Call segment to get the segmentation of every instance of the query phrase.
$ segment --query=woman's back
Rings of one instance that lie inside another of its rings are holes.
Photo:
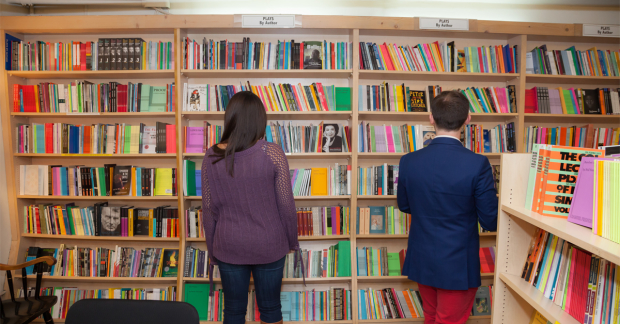
[[[276,261],[290,251],[298,248],[297,236],[296,211],[291,189],[290,177],[287,160],[281,148],[275,144],[260,139],[254,146],[234,154],[234,177],[227,172],[225,159],[212,163],[219,158],[214,156],[213,147],[206,152],[202,167],[202,172],[204,225],[208,248],[213,257],[224,262],[236,264],[261,264]]]

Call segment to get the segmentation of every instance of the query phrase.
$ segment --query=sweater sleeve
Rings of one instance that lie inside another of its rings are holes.
[[[263,148],[265,153],[271,160],[274,165],[275,175],[275,193],[278,210],[282,223],[286,231],[290,250],[295,250],[299,248],[297,229],[297,221],[295,203],[292,188],[288,161],[282,149],[276,145],[271,143],[265,143]]]
[[[213,244],[216,225],[217,220],[217,216],[212,207],[211,195],[207,173],[207,164],[209,159],[205,157],[203,160],[201,171],[202,200],[202,207],[203,215],[202,219],[203,223],[204,231],[207,247],[208,255],[212,262],[213,265],[217,262],[213,256]]]

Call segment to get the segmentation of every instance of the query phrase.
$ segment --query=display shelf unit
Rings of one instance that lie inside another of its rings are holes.
[[[529,163],[532,154],[520,154],[502,155],[502,169],[512,171],[501,173],[500,210],[496,259],[495,296],[493,307],[493,323],[523,323],[528,321],[535,309],[552,322],[575,324],[580,322],[573,318],[550,300],[544,297],[542,293],[521,278],[524,263],[526,259],[530,241],[537,228],[547,231],[585,250],[617,264],[620,263],[620,244],[602,238],[593,234],[590,229],[569,222],[565,219],[546,217],[524,209],[529,171]]]
[[[5,31],[27,41],[43,40],[58,41],[91,40],[112,35],[123,37],[137,36],[172,41],[175,48],[175,69],[151,71],[5,71],[3,64],[0,68],[0,99],[11,231],[11,247],[8,263],[15,264],[23,261],[28,246],[44,243],[46,247],[55,247],[62,242],[71,245],[119,244],[141,248],[148,246],[178,247],[181,252],[189,245],[204,245],[204,239],[176,238],[172,239],[51,236],[24,234],[22,208],[35,202],[80,202],[109,201],[113,203],[135,203],[142,206],[175,205],[182,213],[187,207],[200,205],[201,197],[63,197],[19,195],[19,166],[27,164],[65,164],[74,158],[102,164],[119,157],[124,163],[140,165],[145,160],[182,170],[184,158],[198,160],[204,155],[183,153],[183,142],[178,140],[176,154],[95,156],[66,156],[54,154],[16,154],[15,128],[17,124],[37,122],[98,123],[161,121],[177,124],[177,139],[183,139],[183,126],[206,121],[219,125],[223,124],[224,112],[181,112],[183,83],[235,84],[251,79],[252,85],[268,82],[292,82],[306,84],[318,79],[326,84],[352,87],[352,111],[286,112],[267,112],[268,120],[327,120],[347,123],[352,129],[352,153],[318,154],[288,154],[290,166],[329,165],[335,161],[345,161],[352,166],[351,188],[357,188],[356,170],[358,166],[366,167],[378,163],[396,164],[402,153],[357,153],[358,137],[356,126],[363,120],[375,124],[429,124],[429,113],[378,112],[358,111],[359,85],[369,85],[387,81],[396,84],[404,83],[414,89],[424,88],[430,84],[443,86],[444,90],[459,88],[516,85],[517,113],[503,114],[472,114],[472,123],[481,124],[486,128],[515,121],[517,152],[524,152],[524,128],[539,123],[567,126],[584,122],[600,125],[618,125],[619,116],[556,116],[524,114],[525,89],[540,84],[547,86],[586,85],[611,87],[620,84],[620,78],[525,75],[525,53],[538,44],[550,40],[557,43],[552,48],[560,47],[564,43],[578,43],[578,47],[600,42],[602,48],[617,48],[618,44],[602,38],[583,39],[581,25],[470,20],[469,31],[447,33],[434,30],[420,30],[418,17],[303,16],[303,27],[291,29],[244,29],[237,25],[233,15],[170,15],[163,16],[73,16],[69,19],[61,16],[6,16],[0,22],[0,43],[4,42]],[[351,41],[354,45],[352,69],[327,71],[291,70],[182,70],[181,45],[183,36],[239,40],[248,33],[257,40],[322,38],[331,41]],[[26,113],[12,112],[13,84],[59,83],[84,79],[94,82],[120,81],[166,84],[176,82],[175,112],[151,113],[100,113],[92,114]],[[444,73],[359,70],[359,41],[393,42],[401,45],[455,40],[456,48],[494,44],[518,46],[519,70],[515,73]],[[533,295],[526,301],[505,289],[510,274],[498,256],[498,276],[484,275],[482,280],[485,285],[496,281],[494,323],[524,323],[534,308],[530,305]],[[357,320],[357,290],[369,288],[411,288],[417,285],[403,278],[371,281],[356,276],[356,262],[352,262],[352,276],[343,281],[329,282],[341,278],[311,279],[307,288],[296,281],[289,284],[299,289],[325,288],[335,284],[352,290],[352,320],[337,323],[355,323],[421,322],[421,319],[391,320]],[[75,286],[85,289],[108,287],[161,287],[174,285],[178,286],[178,299],[182,299],[184,279],[180,270],[178,278],[60,278],[44,277],[44,284]],[[295,197],[297,205],[303,207],[340,204],[351,206],[351,228],[356,229],[355,211],[357,207],[378,204],[396,205],[396,196],[364,196],[354,192],[346,196]],[[375,247],[388,245],[393,251],[406,247],[406,235],[356,235],[353,230],[352,235],[300,238],[302,246],[322,246],[336,240],[350,240],[353,260],[358,242]],[[499,253],[506,247],[506,222],[523,223],[530,221],[555,233],[560,230],[557,225],[524,213],[512,217],[513,221],[502,221],[499,233],[484,233],[480,235],[481,247],[497,244]],[[513,159],[513,154],[485,154],[492,164],[499,164],[500,159]],[[602,253],[614,254],[614,247],[602,247],[594,240],[581,243],[598,249]],[[490,316],[471,317],[468,323],[490,324]],[[519,305],[515,310],[498,309],[506,299]],[[567,228],[559,236],[570,239],[582,234]],[[504,204],[499,213],[505,218],[508,210],[516,215],[518,210]],[[567,324],[559,314],[542,310],[543,314]],[[505,262],[516,262],[521,256],[510,250],[514,258]],[[185,232],[185,221],[180,219],[181,234]],[[180,253],[179,264],[184,264],[184,253]],[[512,289],[528,292],[516,285]]]

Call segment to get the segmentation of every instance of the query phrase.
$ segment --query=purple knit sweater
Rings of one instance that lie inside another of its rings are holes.
[[[208,157],[214,153],[212,147],[207,151],[202,166],[202,204],[205,235],[209,256],[230,264],[264,264],[276,261],[286,255],[289,251],[299,249],[295,203],[291,185],[289,168],[287,159],[281,148],[275,144],[260,139],[255,145],[234,155],[234,178],[227,172],[224,159],[212,165],[216,157]]]

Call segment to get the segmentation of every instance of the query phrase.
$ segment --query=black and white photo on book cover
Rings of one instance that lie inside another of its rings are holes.
[[[342,142],[343,130],[342,132],[343,127],[338,124],[323,124],[322,152],[342,152]]]

